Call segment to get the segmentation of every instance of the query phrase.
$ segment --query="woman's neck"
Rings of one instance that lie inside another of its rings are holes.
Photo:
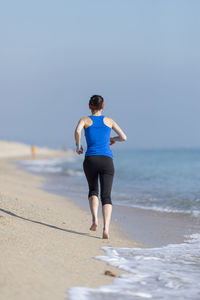
[[[91,113],[93,114],[91,115],[96,116],[101,116],[102,112],[103,111],[95,111]]]

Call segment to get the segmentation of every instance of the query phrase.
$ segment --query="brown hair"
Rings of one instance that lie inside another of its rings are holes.
[[[104,108],[104,100],[102,96],[98,95],[94,95],[90,98],[89,103],[89,105],[90,109],[95,110],[99,110]]]

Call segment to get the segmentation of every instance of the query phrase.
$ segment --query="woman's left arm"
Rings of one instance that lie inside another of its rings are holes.
[[[110,140],[110,145],[111,145],[118,141],[118,142],[122,142],[127,140],[127,136],[125,134],[119,126],[115,121],[111,119],[112,123],[112,128],[118,135],[119,136],[111,137]]]
[[[83,148],[81,144],[81,132],[84,127],[85,124],[84,119],[83,117],[82,119],[80,119],[76,127],[74,135],[75,136],[76,146],[76,151],[79,155],[83,153]]]

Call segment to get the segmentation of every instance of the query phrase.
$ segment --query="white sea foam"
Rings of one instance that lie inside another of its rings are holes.
[[[84,300],[88,299],[109,300],[113,299],[117,300],[142,299],[162,299],[166,300],[177,299],[182,300],[186,299],[191,300],[200,300],[200,294],[200,234],[193,234],[181,244],[170,244],[167,246],[159,248],[122,248],[102,247],[107,255],[95,257],[104,261],[111,265],[130,272],[130,274],[124,274],[113,280],[113,285],[109,286],[101,286],[97,289],[81,288],[71,288],[69,291],[69,300],[79,299]]]
[[[76,161],[77,160],[73,157],[66,157],[64,158],[53,158],[49,159],[33,160],[27,160],[20,162],[20,166],[21,165],[26,168],[26,170],[33,172],[42,173],[63,173],[63,166],[67,163],[71,163]],[[66,170],[64,170],[65,174],[69,176],[78,176],[82,175],[82,172],[70,168],[66,168]]]
[[[31,166],[33,165],[38,166],[36,165],[43,166],[47,166],[51,165],[53,166],[57,164],[62,164],[64,162],[74,162],[76,159],[73,157],[68,156],[70,157],[58,158],[43,159],[27,160],[21,161],[20,164],[28,166],[30,165]]]
[[[177,213],[190,214],[194,216],[195,217],[199,217],[200,215],[200,211],[198,210],[186,210],[176,209],[169,207],[165,207],[153,205],[151,206],[152,205],[147,206],[149,205],[136,204],[132,201],[124,201],[116,200],[118,201],[114,201],[114,202],[116,205],[132,207],[144,209],[148,210],[152,210],[162,212],[173,213]]]
[[[72,169],[67,169],[66,171],[65,169],[65,174],[69,176],[83,176],[83,172],[81,171],[76,170]]]

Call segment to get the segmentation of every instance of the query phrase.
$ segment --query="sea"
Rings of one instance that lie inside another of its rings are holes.
[[[200,148],[152,149],[125,149],[121,148],[113,149],[115,172],[112,194],[113,205],[128,208],[135,208],[149,212],[166,213],[184,220],[185,216],[195,220],[196,224],[200,224]],[[129,272],[114,279],[112,285],[104,286],[94,289],[82,287],[73,287],[68,292],[70,300],[103,299],[127,300],[132,299],[181,299],[200,300],[200,227],[196,226],[196,231],[184,237],[181,243],[170,242],[159,246],[149,243],[149,246],[138,248],[124,248],[102,247],[106,255],[94,258],[105,261],[109,264]],[[87,204],[87,185],[82,166],[84,156],[73,155],[75,156],[40,160],[27,160],[19,163],[24,169],[47,177],[48,181],[44,188],[53,193],[70,197],[74,201],[85,208]]]

